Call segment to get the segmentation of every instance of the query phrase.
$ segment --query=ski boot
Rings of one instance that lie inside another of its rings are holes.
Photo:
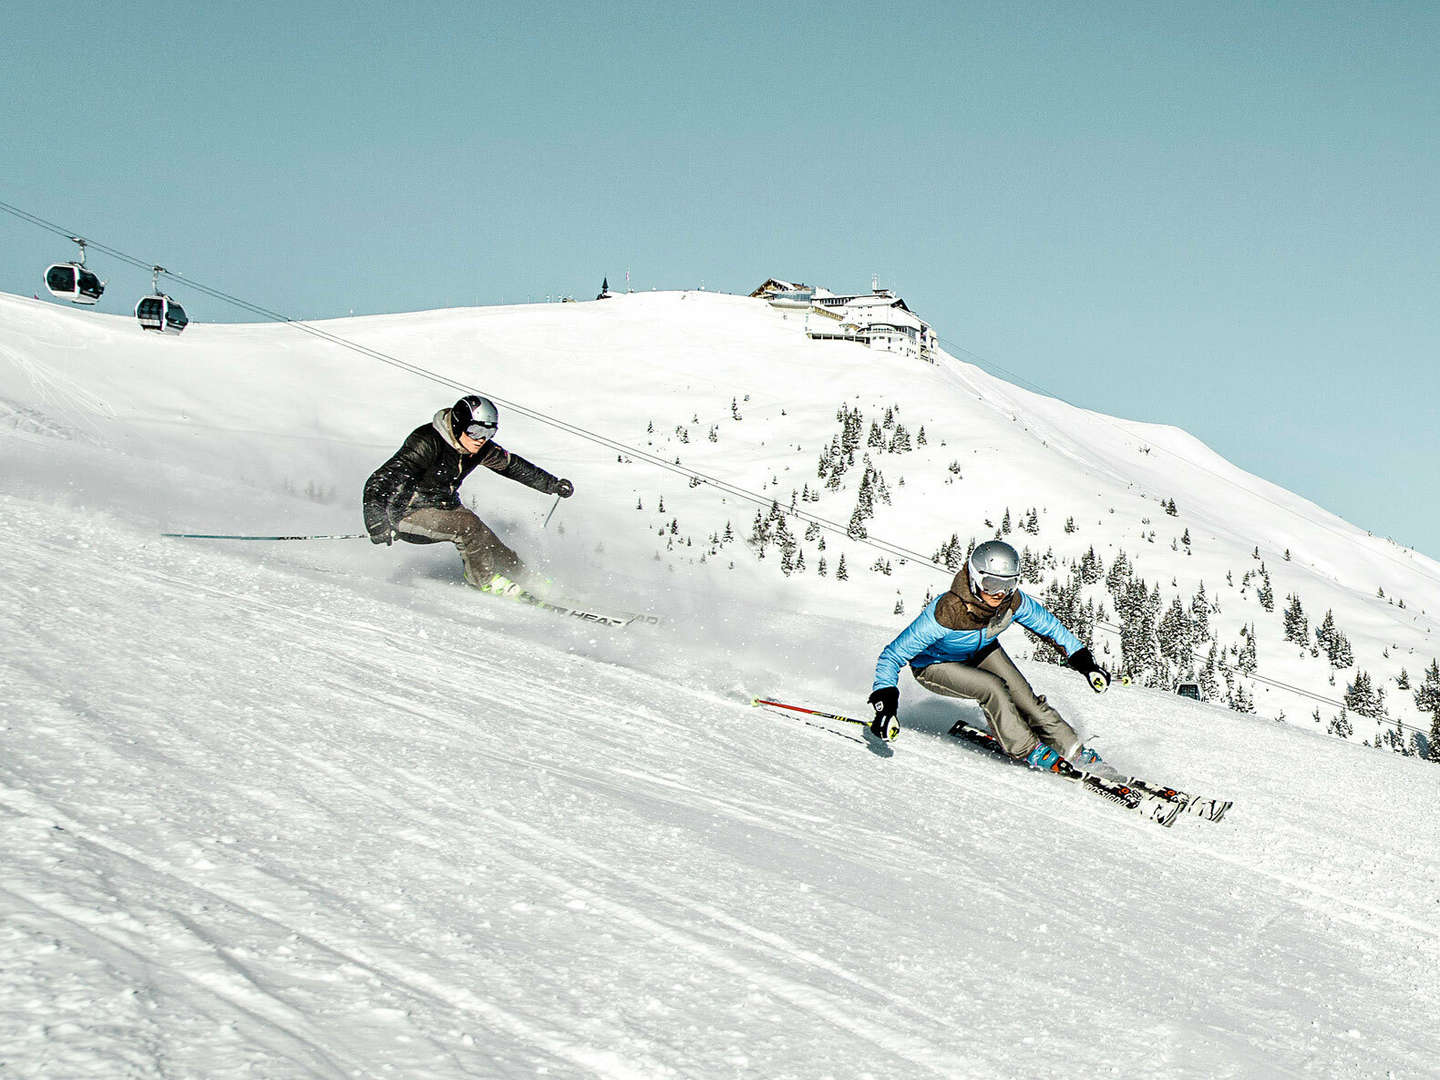
[[[1126,778],[1123,774],[1106,763],[1100,755],[1093,748],[1082,745],[1071,759],[1072,763],[1078,771],[1116,782],[1123,782]]]
[[[1023,759],[1025,764],[1031,768],[1043,771],[1059,773],[1071,767],[1053,747],[1041,742]]]
[[[512,596],[520,593],[522,589],[520,585],[503,575],[496,573],[486,582],[478,586],[480,591],[499,596]]]

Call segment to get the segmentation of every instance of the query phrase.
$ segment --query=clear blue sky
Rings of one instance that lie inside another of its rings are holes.
[[[662,3],[267,3],[23,3],[6,10],[0,46],[0,200],[269,308],[301,318],[594,295],[603,276],[641,289],[695,287],[745,293],[769,275],[858,290],[877,272],[947,339],[1080,406],[1184,427],[1236,462],[1370,529],[1440,557],[1435,471],[1440,455],[1440,8],[1432,3],[841,3],[748,7]],[[0,290],[34,294],[46,263],[70,256],[72,244],[0,214]],[[112,282],[99,310],[128,313],[150,276],[95,254],[90,264]],[[200,321],[254,318],[176,285],[171,290]]]

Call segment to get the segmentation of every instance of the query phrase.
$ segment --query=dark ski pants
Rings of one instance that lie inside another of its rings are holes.
[[[913,671],[914,677],[926,689],[941,695],[977,701],[985,713],[990,730],[1008,754],[1025,758],[1042,740],[1068,759],[1080,750],[1081,742],[1075,731],[1042,696],[1038,695],[998,643],[975,664],[952,662],[938,663]]]
[[[459,551],[464,565],[464,577],[467,583],[478,588],[484,586],[496,573],[517,581],[527,570],[514,551],[504,544],[489,527],[470,510],[463,508],[441,509],[426,508],[413,511],[401,519],[396,527],[402,539],[415,543],[453,542]]]

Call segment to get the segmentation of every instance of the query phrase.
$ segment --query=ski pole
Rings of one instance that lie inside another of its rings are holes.
[[[549,522],[559,504],[561,496],[557,495],[553,504],[542,526],[542,529],[548,528]]]
[[[850,717],[757,697],[751,700],[754,706],[767,706],[857,725],[870,729],[872,721]],[[899,734],[899,723],[892,718],[889,722],[885,738],[893,741]]]
[[[277,535],[273,536],[261,535],[173,533],[161,533],[161,537],[174,538],[212,539],[259,541],[291,541],[369,539],[368,534],[286,535]]]

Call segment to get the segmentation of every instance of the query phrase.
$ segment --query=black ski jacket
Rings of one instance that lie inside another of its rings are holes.
[[[553,495],[558,478],[491,440],[476,454],[462,453],[450,429],[450,409],[444,409],[431,422],[413,430],[396,453],[370,476],[364,487],[363,508],[366,529],[376,543],[385,543],[390,532],[407,513],[423,508],[460,509],[459,488],[467,476],[480,465],[534,489]]]

